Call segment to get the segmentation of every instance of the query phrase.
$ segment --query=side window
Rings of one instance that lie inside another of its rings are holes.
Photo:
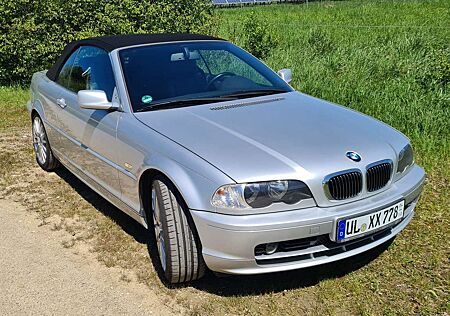
[[[202,62],[198,66],[206,72],[204,73],[209,73],[205,70],[209,69],[214,76],[223,72],[231,72],[239,76],[249,79],[258,84],[265,85],[272,85],[261,74],[245,62],[233,54],[227,51],[223,50],[201,50],[200,52],[206,64],[202,65]]]
[[[65,63],[61,69],[57,78],[56,82],[66,88],[69,89],[70,76],[73,64],[76,58],[79,51],[79,49],[76,50],[76,51],[72,53]]]
[[[79,49],[79,52],[75,59],[70,76],[69,89],[75,92],[82,90],[104,90],[110,102],[111,101],[115,86],[115,82],[110,59],[108,53],[104,50],[96,47],[88,46],[84,46]]]

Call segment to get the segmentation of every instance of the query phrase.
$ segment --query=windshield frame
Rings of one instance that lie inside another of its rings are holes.
[[[229,45],[242,52],[254,63],[258,64],[280,82],[282,82],[284,91],[276,92],[279,93],[287,93],[296,91],[273,70],[262,61],[251,54],[242,48],[230,42],[223,40],[213,40],[198,40],[176,41],[153,43],[133,45],[116,49],[112,52],[115,56],[120,76],[127,99],[129,109],[131,113],[140,113],[139,108],[135,108],[131,99],[130,91],[123,65],[122,52],[131,49],[142,48],[154,46],[160,46],[174,44],[198,44],[217,43]],[[243,59],[239,56],[235,54],[230,50],[226,50],[231,54],[245,63],[252,68],[259,74],[267,80],[272,83],[269,79],[254,67],[251,62]],[[231,101],[226,96],[226,94],[223,94],[223,100],[219,100],[221,96],[217,96],[217,102],[208,102],[208,104],[226,102]],[[178,97],[173,97],[174,101],[179,101],[182,96],[176,96]],[[246,97],[242,97],[242,99],[246,98],[257,97],[259,96],[250,96]],[[171,107],[161,108],[163,110],[170,109]],[[161,99],[161,101],[168,100],[166,99]],[[188,105],[192,107],[197,105]],[[249,92],[256,90],[248,90]],[[202,106],[202,103],[197,104]],[[160,109],[155,108],[155,110],[160,110]],[[186,94],[187,97],[190,94]]]

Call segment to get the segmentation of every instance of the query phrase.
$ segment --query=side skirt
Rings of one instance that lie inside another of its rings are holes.
[[[93,190],[122,211],[142,225],[146,228],[148,227],[145,218],[141,214],[125,203],[119,198],[115,195],[110,192],[81,170],[68,159],[63,155],[56,150],[52,149],[58,160],[73,174],[79,179]]]

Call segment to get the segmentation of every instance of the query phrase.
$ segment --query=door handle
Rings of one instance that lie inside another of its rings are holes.
[[[64,109],[66,106],[66,102],[64,98],[58,98],[56,101],[57,105]]]

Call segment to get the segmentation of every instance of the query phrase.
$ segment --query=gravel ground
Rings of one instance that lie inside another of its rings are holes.
[[[80,248],[74,249],[67,249],[62,246],[58,234],[68,234],[63,231],[56,232],[51,230],[46,226],[40,226],[41,221],[26,211],[21,204],[0,198],[0,315],[115,315],[119,314],[136,315],[161,315],[171,314],[171,310],[159,299],[157,294],[147,287],[132,281],[125,282],[120,280],[121,274],[120,270],[115,268],[108,268],[100,264],[89,251],[84,251]]]

